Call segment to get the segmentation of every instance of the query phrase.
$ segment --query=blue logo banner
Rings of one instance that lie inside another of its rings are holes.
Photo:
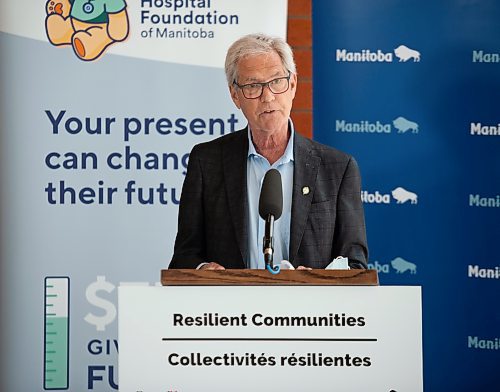
[[[423,289],[423,327],[424,383],[426,391],[451,390],[457,391],[490,390],[498,383],[496,375],[500,356],[500,313],[497,306],[500,278],[500,259],[496,245],[500,231],[500,100],[500,3],[492,1],[407,1],[349,2],[334,0],[327,2],[315,2],[313,6],[314,86],[314,139],[354,155],[360,166],[363,180],[361,197],[365,207],[370,255],[370,268],[377,269],[382,285],[421,285]]]

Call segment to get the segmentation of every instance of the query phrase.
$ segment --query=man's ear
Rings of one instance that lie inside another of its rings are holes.
[[[290,76],[290,89],[292,93],[292,100],[295,96],[295,95],[297,87],[297,80],[298,82],[297,74],[293,73]]]
[[[230,86],[229,88],[231,97],[234,103],[238,109],[241,109],[240,101],[237,93],[237,89],[233,86]]]

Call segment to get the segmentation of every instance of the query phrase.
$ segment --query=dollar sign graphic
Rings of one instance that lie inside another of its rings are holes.
[[[97,307],[102,308],[106,313],[102,316],[96,316],[89,312],[84,318],[85,321],[95,326],[97,331],[105,331],[107,325],[115,320],[117,313],[115,305],[111,302],[97,296],[97,292],[103,290],[110,293],[116,288],[113,284],[106,281],[105,276],[97,276],[97,281],[89,285],[86,290],[86,297],[89,303]]]

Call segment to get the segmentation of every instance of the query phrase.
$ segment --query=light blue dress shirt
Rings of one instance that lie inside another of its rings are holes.
[[[271,168],[275,168],[280,172],[282,180],[283,200],[283,211],[281,217],[275,221],[274,228],[274,255],[273,259],[275,264],[288,259],[289,255],[291,212],[294,164],[293,148],[294,130],[293,123],[289,121],[291,133],[288,144],[282,157],[272,165],[262,155],[258,154],[252,141],[250,128],[248,128],[248,135],[249,145],[247,167],[247,185],[249,234],[248,239],[249,258],[246,262],[247,267],[253,269],[264,269],[263,242],[265,227],[265,222],[259,215],[259,200],[262,183],[266,172]]]

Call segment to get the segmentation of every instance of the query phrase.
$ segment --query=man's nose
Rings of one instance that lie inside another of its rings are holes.
[[[261,101],[265,102],[269,102],[275,99],[274,93],[271,91],[269,85],[265,85],[267,86],[263,86],[263,90],[260,99],[261,97]]]

